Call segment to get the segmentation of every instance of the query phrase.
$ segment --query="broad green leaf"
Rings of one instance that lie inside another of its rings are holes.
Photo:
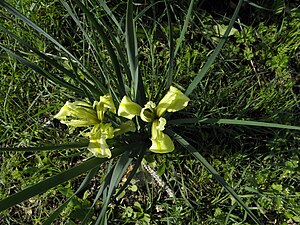
[[[227,183],[218,173],[196,149],[186,141],[186,140],[176,133],[170,130],[166,130],[166,134],[167,133],[171,136],[182,146],[198,159],[201,163],[212,175],[226,190],[242,207],[255,222],[255,223],[260,225],[262,224],[261,222],[241,199],[236,193]]]

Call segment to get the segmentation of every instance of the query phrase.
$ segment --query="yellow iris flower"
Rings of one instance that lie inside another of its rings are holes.
[[[107,111],[109,111],[115,114],[116,112],[116,108],[113,101],[111,96],[105,95],[100,97],[100,101],[94,101],[93,106],[85,102],[81,101],[75,101],[74,103],[66,102],[59,112],[53,117],[59,119],[63,123],[71,126],[80,127],[93,126],[92,130],[87,135],[90,139],[88,150],[92,152],[96,157],[104,158],[106,157],[111,158],[111,152],[106,142],[106,140],[118,135],[131,131],[135,131],[135,126],[132,121],[121,124],[117,129],[113,129],[111,123],[105,123],[104,116]]]
[[[161,117],[167,112],[175,112],[181,110],[187,106],[190,99],[179,90],[175,87],[171,86],[169,90],[166,94],[160,101],[156,107],[154,102],[148,102],[142,110],[141,113],[141,119],[148,123],[152,121],[151,138],[152,144],[149,150],[156,153],[166,153],[171,152],[175,149],[174,144],[170,137],[167,134],[163,133],[163,131],[167,122],[165,118]]]
[[[179,90],[176,88],[171,86],[169,90],[165,96],[161,99],[157,106],[154,102],[150,101],[145,104],[144,108],[142,108],[137,104],[131,101],[128,97],[124,96],[121,102],[120,106],[118,110],[118,115],[130,119],[137,115],[140,115],[141,119],[146,122],[152,122],[151,134],[152,136],[151,138],[152,144],[149,150],[156,153],[166,153],[170,152],[174,150],[174,144],[170,137],[166,134],[163,131],[167,122],[165,118],[161,117],[167,112],[175,112],[181,110],[187,106],[190,99]]]

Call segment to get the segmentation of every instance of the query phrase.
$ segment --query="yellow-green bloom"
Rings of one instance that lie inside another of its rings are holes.
[[[149,150],[155,153],[166,153],[171,152],[175,149],[174,144],[170,137],[162,131],[165,129],[166,122],[166,119],[162,118],[157,119],[152,122],[152,130],[151,128],[152,139],[151,137],[152,144]]]
[[[122,116],[123,117],[131,120],[134,116],[136,116],[140,115],[140,114],[142,107],[136,103],[133,102],[129,97],[125,96],[122,99],[118,109],[118,116]]]
[[[164,127],[168,121],[162,117],[166,111],[169,112],[175,112],[181,110],[187,106],[190,99],[179,90],[176,88],[171,86],[169,90],[165,96],[161,100],[157,105],[150,100],[141,111],[140,115],[142,120],[146,122],[152,122],[152,127],[151,132],[152,136],[151,138],[152,144],[149,150],[156,153],[166,153],[170,152],[174,150],[174,144],[170,137],[167,134],[163,133]]]
[[[76,101],[73,103],[67,101],[63,107],[61,109],[58,114],[55,115],[54,118],[58,119],[62,122],[61,123],[76,127],[82,127],[94,125],[99,123],[100,122],[97,116],[97,114],[93,107],[87,103],[82,101]]]
[[[107,139],[110,139],[114,137],[114,132],[113,128],[110,123],[105,123],[107,124],[99,124],[95,125],[90,133],[90,142],[88,148],[88,150],[92,152],[96,157],[105,158],[110,158],[111,156],[111,152],[106,142]]]
[[[116,114],[116,109],[112,97],[108,95],[103,95],[105,96],[100,96],[100,100],[94,102],[93,106],[85,102],[81,101],[77,101],[73,103],[67,102],[61,109],[58,114],[53,117],[61,120],[62,123],[72,126],[78,127],[93,126],[92,131],[85,135],[90,138],[90,142],[88,148],[96,157],[100,157],[102,158],[107,157],[111,157],[111,153],[109,148],[106,142],[106,140],[114,137],[114,130],[110,123],[105,123],[104,118],[105,112],[109,111]],[[129,130],[133,129],[131,125],[126,131],[123,127],[122,131],[123,133]]]

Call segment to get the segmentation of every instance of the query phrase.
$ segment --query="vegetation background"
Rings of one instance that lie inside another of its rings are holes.
[[[242,6],[238,19],[219,57],[192,96],[192,103],[181,117],[192,114],[204,118],[250,119],[258,121],[271,122],[300,126],[300,100],[299,96],[300,72],[300,10],[298,1],[271,0],[247,1]],[[265,224],[300,224],[300,198],[299,131],[226,125],[201,124],[201,126],[185,125],[183,131],[187,140],[202,152],[211,165],[218,171]],[[109,224],[253,224],[234,200],[192,156],[178,146],[175,152],[167,155],[154,155],[150,165],[173,192],[174,198],[168,197],[165,187],[161,187],[145,168],[141,169],[123,194],[108,206]],[[0,49],[0,147],[24,147],[72,142],[80,139],[78,130],[70,129],[52,118],[66,101],[77,99],[70,91],[60,87],[19,63]],[[215,47],[229,22],[237,3],[236,1],[196,1],[187,33],[174,63],[176,70],[175,81],[185,88],[204,64],[208,56]],[[87,152],[83,149],[71,149],[66,151],[24,152],[0,152],[0,199],[67,169],[86,158]],[[64,46],[83,61],[88,64],[91,57],[83,36],[77,29],[74,23],[59,1],[9,0],[12,5],[54,37]],[[163,2],[154,5],[137,24],[141,64],[140,69],[148,83],[152,84],[152,75],[166,70],[165,65],[169,53],[167,35],[169,29]],[[41,224],[53,210],[75,192],[80,177],[0,213],[0,224]],[[101,172],[93,181],[88,188],[77,195],[63,212],[57,224],[80,224],[91,204],[102,177]],[[0,24],[8,28],[44,53],[58,57],[55,47],[0,8]],[[2,32],[0,38],[2,44],[16,50],[47,70],[56,73],[54,69]],[[177,39],[189,5],[189,1],[172,1],[171,8],[175,34]],[[120,21],[125,16],[126,1],[107,1],[109,5]],[[136,10],[141,11],[154,1],[135,1]],[[100,202],[94,209],[95,213],[99,212]],[[156,57],[153,61],[151,52],[155,52]],[[65,66],[71,66],[65,59]],[[150,66],[153,62],[156,70]],[[151,45],[146,44],[151,39]]]

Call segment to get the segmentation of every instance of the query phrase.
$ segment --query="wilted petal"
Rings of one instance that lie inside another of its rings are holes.
[[[57,114],[53,117],[61,120],[61,123],[77,127],[81,127],[94,125],[98,123],[99,123],[96,112],[91,105],[85,102],[79,101],[73,102],[75,103],[70,103],[68,100],[63,107],[61,109],[58,114]]]
[[[88,148],[88,150],[92,152],[96,157],[103,158],[110,158],[111,156],[111,152],[106,142],[106,140],[114,137],[113,128],[110,123],[106,124],[99,124],[95,125],[90,134],[90,142]]]
[[[154,120],[152,124],[152,129],[151,131],[152,135],[152,139],[151,137],[152,144],[149,150],[155,153],[166,153],[171,152],[175,149],[174,144],[170,137],[167,134],[163,133],[164,127],[166,123],[166,120],[163,118],[158,119],[160,120]]]
[[[156,109],[157,115],[159,117],[163,115],[166,111],[171,112],[173,112],[181,110],[187,106],[190,99],[179,90],[173,86],[172,85],[166,95],[162,98],[158,105]]]
[[[140,114],[142,107],[136,103],[133,102],[129,97],[125,96],[123,97],[118,109],[118,116],[120,116],[124,117],[128,119],[132,119],[135,116],[141,115]]]
[[[142,108],[140,115],[141,119],[146,122],[150,122],[154,120],[156,116],[155,114],[155,110],[156,104],[154,102],[150,101],[146,103],[144,108]]]

